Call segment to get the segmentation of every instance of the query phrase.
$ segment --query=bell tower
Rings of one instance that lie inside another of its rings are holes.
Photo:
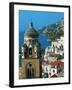
[[[41,68],[40,53],[40,44],[38,38],[38,32],[34,29],[32,21],[29,25],[29,29],[28,32],[25,33],[24,38],[24,44],[22,48],[22,66],[19,73],[20,73],[19,78],[20,79],[24,79],[27,78],[25,79],[30,78],[40,78],[41,76]]]

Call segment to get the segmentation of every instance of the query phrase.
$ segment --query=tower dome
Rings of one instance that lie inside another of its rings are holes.
[[[29,29],[28,32],[25,33],[25,37],[36,38],[38,37],[38,32],[34,29],[32,21],[29,25]]]

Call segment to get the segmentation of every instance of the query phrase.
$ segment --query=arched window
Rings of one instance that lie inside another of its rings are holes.
[[[34,65],[33,65],[30,63],[29,62],[26,66],[26,77],[29,78],[34,78],[35,76],[35,70]]]
[[[29,48],[29,55],[32,55],[32,48]]]

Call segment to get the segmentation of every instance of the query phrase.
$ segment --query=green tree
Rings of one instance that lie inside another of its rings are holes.
[[[45,33],[51,41],[55,41],[57,38],[57,25],[55,24],[51,24],[53,25],[48,26],[46,33]]]
[[[60,36],[64,36],[64,19],[62,18],[58,23],[58,32],[59,30],[58,35]]]

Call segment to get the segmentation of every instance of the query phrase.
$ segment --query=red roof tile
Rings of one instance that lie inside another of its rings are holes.
[[[59,60],[57,60],[50,62],[49,65],[59,65],[64,66],[64,62],[63,62]]]

